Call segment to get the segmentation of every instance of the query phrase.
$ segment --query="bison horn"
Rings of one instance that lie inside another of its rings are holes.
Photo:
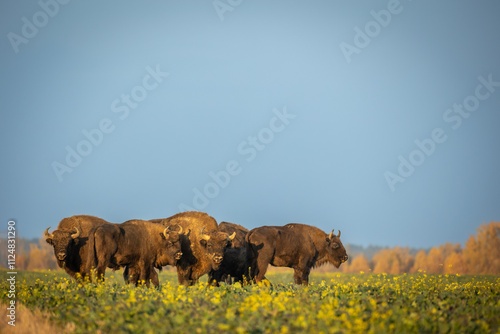
[[[183,233],[183,229],[182,226],[179,225],[180,229],[179,228],[178,234],[182,234]]]
[[[334,228],[329,235],[329,239],[331,240],[333,238],[334,234]]]
[[[207,241],[211,238],[209,237],[211,236],[204,234],[203,230],[204,232],[205,227],[203,227],[200,232],[200,234],[201,238],[202,238]]]
[[[53,238],[53,234],[52,234],[48,232],[50,228],[51,227],[47,228],[44,232],[44,236],[49,239],[52,239]]]
[[[73,234],[70,236],[74,239],[78,238],[80,236],[80,232],[76,226],[74,228],[76,231],[77,232]]]
[[[228,240],[231,241],[235,238],[236,234],[234,231],[229,237],[228,235]]]
[[[339,239],[341,235],[341,231],[339,229],[337,237],[339,237]]]
[[[164,231],[165,232],[171,231],[170,230],[170,226],[167,226]]]
[[[163,234],[167,240],[169,237],[168,232],[170,227],[169,226],[165,228],[163,232]]]

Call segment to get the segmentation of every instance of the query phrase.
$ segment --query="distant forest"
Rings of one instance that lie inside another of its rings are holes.
[[[427,250],[421,249],[412,249],[405,247],[384,248],[375,246],[364,247],[355,245],[346,245],[349,260],[338,269],[329,264],[313,270],[320,272],[326,272],[333,271],[351,273],[377,273],[396,274],[422,272],[433,274],[500,274],[500,222],[492,222],[479,226],[476,235],[471,235],[463,248],[458,244],[447,243]],[[32,240],[16,238],[16,257],[15,266],[17,270],[35,270],[58,269],[52,247],[43,238]],[[0,234],[0,268],[7,268],[8,250],[6,236]]]

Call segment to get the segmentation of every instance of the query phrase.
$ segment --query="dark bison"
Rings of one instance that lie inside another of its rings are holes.
[[[333,231],[328,235],[321,230],[315,227],[303,224],[288,224],[284,226],[266,226],[255,228],[248,233],[246,239],[249,245],[251,264],[250,276],[258,283],[263,279],[269,264],[280,267],[289,267],[294,269],[294,280],[296,284],[308,285],[309,274],[312,267],[317,267],[329,261],[338,268],[343,262],[347,261],[348,257],[340,239],[340,230],[336,236]]]
[[[249,277],[248,269],[250,264],[247,260],[247,243],[245,238],[249,230],[240,225],[227,222],[221,222],[218,227],[219,231],[227,233],[228,235],[235,233],[235,237],[231,242],[231,243],[225,250],[223,259],[219,269],[209,271],[209,283],[214,283],[217,287],[221,281],[231,285],[233,279],[242,283]]]
[[[88,275],[85,271],[87,265],[88,247],[87,245],[89,232],[94,227],[110,223],[100,218],[87,215],[76,215],[61,220],[57,229],[50,233],[49,232],[50,227],[45,230],[44,235],[46,242],[53,246],[56,259],[59,267],[64,269],[70,276],[76,279],[79,275],[83,278]]]
[[[207,214],[202,212],[191,211],[177,214],[168,218],[151,220],[151,222],[165,226],[179,225],[187,232],[181,238],[181,242],[183,257],[176,263],[179,284],[186,285],[191,285],[196,284],[199,278],[212,270],[217,270],[222,262],[225,249],[234,238],[235,234],[230,235],[219,231],[217,223],[215,219]]]
[[[102,225],[94,228],[89,234],[89,251],[87,273],[95,268],[98,279],[103,279],[106,267],[117,269],[126,265],[129,269],[130,281],[137,283],[144,280],[149,287],[151,280],[155,286],[159,286],[158,277],[154,268],[160,269],[166,265],[175,265],[177,261],[182,255],[181,251],[180,236],[182,236],[182,230],[172,231],[168,228],[142,220],[132,220],[121,224]]]

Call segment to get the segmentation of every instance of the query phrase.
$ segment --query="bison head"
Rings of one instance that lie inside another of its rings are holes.
[[[175,265],[182,256],[180,235],[184,234],[182,226],[179,226],[179,231],[172,231],[170,226],[167,226],[160,235],[164,243],[160,250],[159,259],[158,264],[160,267],[164,265]]]
[[[338,269],[342,263],[348,260],[348,257],[345,249],[340,239],[341,232],[339,230],[337,235],[334,234],[334,229],[326,238],[327,247],[326,247],[329,259]]]
[[[53,231],[53,233],[48,233],[50,227],[45,230],[44,235],[46,242],[53,246],[56,258],[59,262],[63,262],[69,254],[75,252],[74,248],[78,245],[80,234],[80,232],[76,226],[73,230],[64,229],[58,230]]]
[[[234,231],[233,234],[229,235],[227,233],[215,231],[211,231],[207,233],[204,233],[205,226],[200,232],[200,244],[205,250],[211,261],[212,269],[217,270],[222,262],[225,249],[229,246],[231,241],[235,238],[236,234]]]

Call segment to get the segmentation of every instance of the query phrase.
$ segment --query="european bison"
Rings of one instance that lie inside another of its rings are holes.
[[[253,229],[248,233],[246,239],[250,248],[252,262],[250,275],[257,283],[263,279],[269,264],[280,267],[289,267],[294,269],[294,280],[296,284],[308,285],[308,279],[311,268],[330,262],[338,268],[343,262],[347,261],[348,257],[345,249],[340,240],[340,230],[336,236],[333,231],[328,235],[321,230],[315,227],[303,224],[288,224],[284,226],[264,226]]]
[[[64,269],[70,276],[76,279],[80,274],[83,279],[87,274],[85,271],[87,265],[88,247],[87,245],[89,232],[93,228],[105,224],[111,224],[106,221],[97,217],[85,215],[77,215],[65,218],[60,221],[58,228],[49,234],[50,227],[45,230],[44,235],[46,242],[53,246],[56,259],[59,267]]]
[[[96,269],[98,279],[103,279],[106,267],[117,269],[127,265],[131,271],[130,277],[132,282],[145,281],[148,288],[151,280],[155,286],[159,286],[158,277],[153,268],[160,268],[166,265],[175,265],[178,259],[182,257],[180,239],[183,230],[173,231],[168,228],[142,220],[133,220],[120,224],[101,225],[95,228],[89,233],[89,258],[87,272],[91,272],[92,267]]]
[[[244,239],[249,231],[245,228],[243,226],[227,222],[221,222],[218,227],[219,231],[229,234],[235,233],[235,237],[232,241],[229,247],[227,247],[224,253],[224,257],[218,270],[211,270],[209,273],[209,283],[214,283],[217,287],[222,280],[227,284],[232,284],[232,277],[236,281],[243,283],[245,278],[248,279],[249,275],[248,270],[250,264],[247,260],[247,243]]]
[[[177,214],[168,218],[151,220],[151,222],[165,226],[178,225],[183,227],[184,231],[190,231],[181,237],[181,242],[183,257],[176,263],[179,284],[186,285],[192,285],[197,283],[199,278],[211,270],[217,270],[222,262],[225,249],[234,238],[235,234],[230,235],[219,231],[216,220],[207,214],[202,212],[191,211]]]

